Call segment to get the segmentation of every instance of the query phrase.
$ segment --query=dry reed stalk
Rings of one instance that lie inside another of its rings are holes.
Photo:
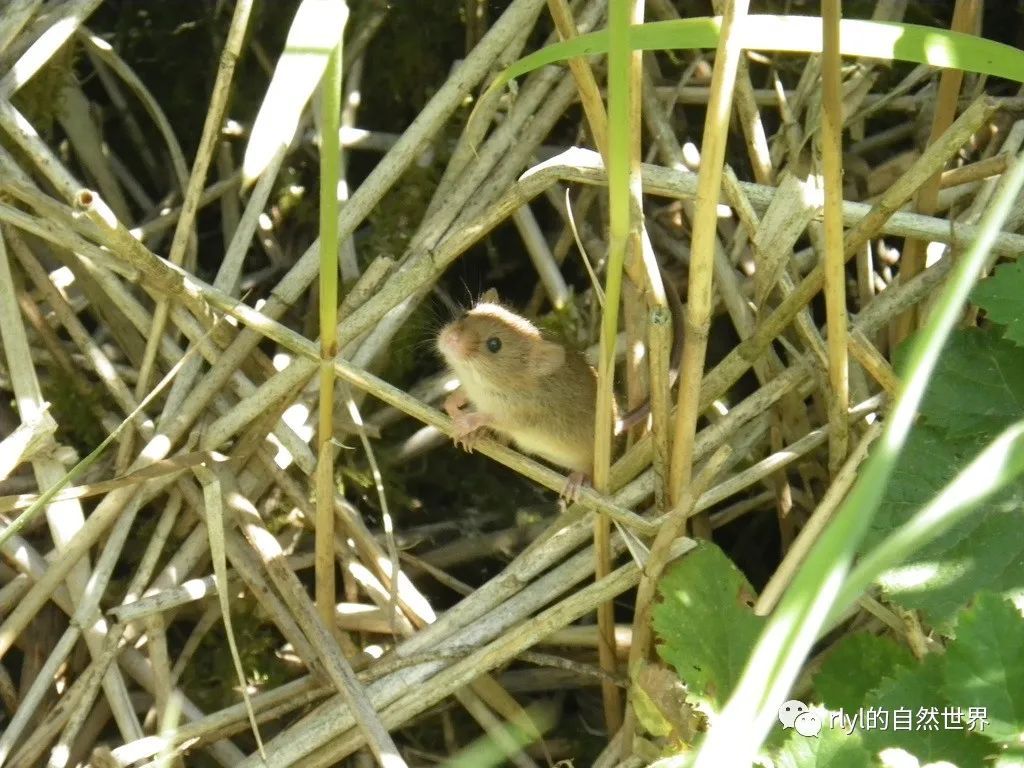
[[[954,120],[958,106],[958,98],[964,74],[960,69],[945,69],[940,73],[929,140],[929,144],[934,143],[945,133]],[[936,167],[920,188],[915,197],[915,211],[929,216],[937,209],[938,195],[943,167]],[[976,0],[956,0],[950,29],[960,32],[973,32],[980,17],[981,4]],[[926,243],[920,240],[909,240],[905,246],[902,258],[902,272],[909,280],[924,268],[924,250]],[[912,310],[898,320],[892,330],[891,346],[895,346],[912,333],[918,325],[916,311]]]

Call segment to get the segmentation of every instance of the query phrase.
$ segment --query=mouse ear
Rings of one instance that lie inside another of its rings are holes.
[[[496,289],[492,287],[486,290],[479,298],[478,303],[486,303],[499,304],[500,300]]]
[[[558,343],[541,339],[537,344],[532,347],[530,354],[530,364],[537,374],[541,376],[551,374],[563,364],[565,359],[565,349]]]

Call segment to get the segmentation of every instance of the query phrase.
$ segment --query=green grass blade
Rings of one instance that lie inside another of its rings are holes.
[[[243,183],[248,184],[261,174],[279,147],[290,143],[293,137],[303,110],[324,73],[331,53],[339,44],[348,12],[344,0],[303,0],[296,13],[289,31],[284,51],[279,59],[265,97],[253,126],[243,162]]]
[[[840,23],[840,50],[843,55],[903,61],[964,70],[1024,82],[1024,50],[975,36],[922,25],[843,19]],[[737,30],[745,48],[752,50],[803,53],[820,53],[822,49],[821,18],[808,16],[750,15]],[[657,50],[712,49],[716,47],[720,30],[720,17],[698,18],[649,23],[634,26],[630,32],[634,49]],[[492,87],[498,88],[515,78],[540,67],[561,62],[573,57],[608,53],[608,30],[601,30],[548,46],[514,63],[501,74]]]
[[[323,78],[320,161],[319,306],[321,364],[319,372],[319,405],[317,440],[318,446],[316,472],[315,592],[317,608],[326,626],[333,626],[336,595],[334,537],[334,462],[333,429],[335,376],[332,361],[337,352],[337,322],[339,262],[338,191],[341,178],[339,129],[340,125],[342,78],[342,42],[339,37]]]

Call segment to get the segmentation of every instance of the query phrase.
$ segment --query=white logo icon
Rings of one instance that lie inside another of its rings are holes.
[[[817,737],[822,729],[822,722],[818,715],[808,710],[797,715],[793,722],[795,729],[801,736],[808,737]]]
[[[789,700],[780,707],[778,714],[778,718],[784,729],[793,728],[797,717],[803,713],[808,713],[808,707],[802,702],[798,700]]]

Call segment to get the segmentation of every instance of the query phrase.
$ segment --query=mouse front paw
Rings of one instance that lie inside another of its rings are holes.
[[[463,391],[460,387],[447,396],[443,403],[442,407],[444,411],[450,418],[455,419],[460,413],[462,408],[468,404],[468,399]]]
[[[477,441],[489,431],[487,427],[491,420],[487,415],[479,413],[465,413],[457,411],[453,417],[453,439],[456,445],[471,453]]]

